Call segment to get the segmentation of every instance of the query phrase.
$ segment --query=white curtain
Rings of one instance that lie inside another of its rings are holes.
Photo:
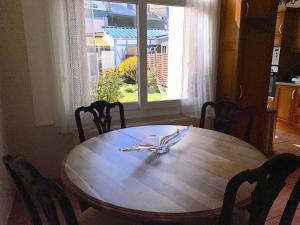
[[[199,117],[202,105],[206,101],[215,101],[217,66],[217,57],[219,32],[220,4],[221,4],[219,0],[187,0],[187,6],[185,7],[183,53],[183,65],[182,88],[182,113],[195,117]]]
[[[55,124],[63,134],[74,130],[74,111],[76,107],[90,104],[91,100],[91,91],[89,69],[87,59],[87,50],[85,32],[85,19],[84,0],[48,0],[50,31],[50,36],[52,44],[52,60],[55,91],[55,103],[56,109]],[[94,45],[90,43],[92,51],[96,51]]]

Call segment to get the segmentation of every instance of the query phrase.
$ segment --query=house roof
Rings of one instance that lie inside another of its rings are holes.
[[[121,27],[111,26],[108,26],[104,27],[105,32],[109,34],[111,36],[116,39],[121,38],[129,39],[133,39],[137,38],[137,29],[133,27]],[[167,30],[155,29],[148,29],[147,32],[147,38],[150,39],[156,39],[156,38],[168,35],[168,31]]]
[[[93,9],[93,13],[94,17],[102,17],[108,15],[106,14],[123,16],[135,17],[136,15],[136,11],[135,6],[134,4],[126,3],[120,3],[106,2],[96,1],[92,1],[87,3],[85,1],[85,6],[83,6],[87,9]],[[105,5],[106,3],[107,5],[107,6]]]
[[[94,46],[98,47],[108,47],[110,46],[106,41],[99,37],[87,37],[87,45],[88,47],[96,45]]]

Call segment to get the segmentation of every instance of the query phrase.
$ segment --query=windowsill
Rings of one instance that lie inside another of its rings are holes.
[[[182,115],[169,115],[165,116],[156,116],[144,118],[142,118],[126,119],[126,127],[142,126],[147,125],[178,125],[187,126],[192,125],[196,127],[200,126],[199,125],[199,118],[195,118],[189,117]],[[85,134],[87,139],[94,137],[98,135],[98,133],[94,126],[85,129]],[[111,130],[115,130],[120,128],[120,124],[119,121],[112,121],[112,123]],[[79,144],[79,141],[77,131],[75,135],[74,133],[74,144]]]
[[[129,127],[138,126],[155,124],[159,124],[163,125],[164,124],[183,125],[191,125],[198,126],[199,120],[200,119],[188,117],[181,115],[166,115],[164,116],[156,116],[144,118],[140,118],[130,119],[126,120],[126,126]]]

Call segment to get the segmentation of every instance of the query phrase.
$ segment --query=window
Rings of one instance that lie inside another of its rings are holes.
[[[136,103],[139,107],[143,107],[153,102],[160,102],[164,101],[164,105],[171,100],[180,99],[181,95],[182,50],[179,43],[183,41],[183,0],[174,1],[160,0],[121,2],[90,0],[86,0],[84,5],[85,13],[85,34],[87,46],[87,59],[90,79],[93,89],[91,93],[95,99],[102,99],[110,101],[119,101],[125,103]],[[172,3],[172,6],[167,4]]]
[[[182,47],[183,35],[183,7],[151,4],[147,4],[147,53],[147,63],[148,93],[147,97],[148,101],[158,101],[175,99],[179,99],[181,94],[179,90],[181,90],[181,78],[182,68],[180,67],[182,60]]]
[[[122,3],[98,1],[90,1],[85,1],[85,34],[87,42],[87,47],[88,55],[94,54],[96,58],[88,58],[88,66],[95,65],[97,72],[95,75],[88,72],[91,77],[90,81],[94,90],[94,98],[108,101],[133,102],[138,102],[137,61],[138,61],[137,46],[138,46],[136,21],[137,17],[136,10],[136,4],[128,3]],[[95,47],[97,50],[95,54]]]

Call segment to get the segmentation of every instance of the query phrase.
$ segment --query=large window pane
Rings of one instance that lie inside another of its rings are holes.
[[[181,95],[182,58],[183,34],[183,18],[184,12],[183,7],[165,6],[161,5],[147,4],[147,65],[148,69],[147,73],[148,77],[148,101],[158,101],[175,99],[179,99]]]
[[[85,0],[85,31],[87,47],[87,62],[89,70],[90,83],[93,90],[93,95],[95,99],[101,100],[127,102],[134,102],[138,101],[137,66],[137,37],[136,14],[136,4],[120,3],[101,1],[91,1]]]

